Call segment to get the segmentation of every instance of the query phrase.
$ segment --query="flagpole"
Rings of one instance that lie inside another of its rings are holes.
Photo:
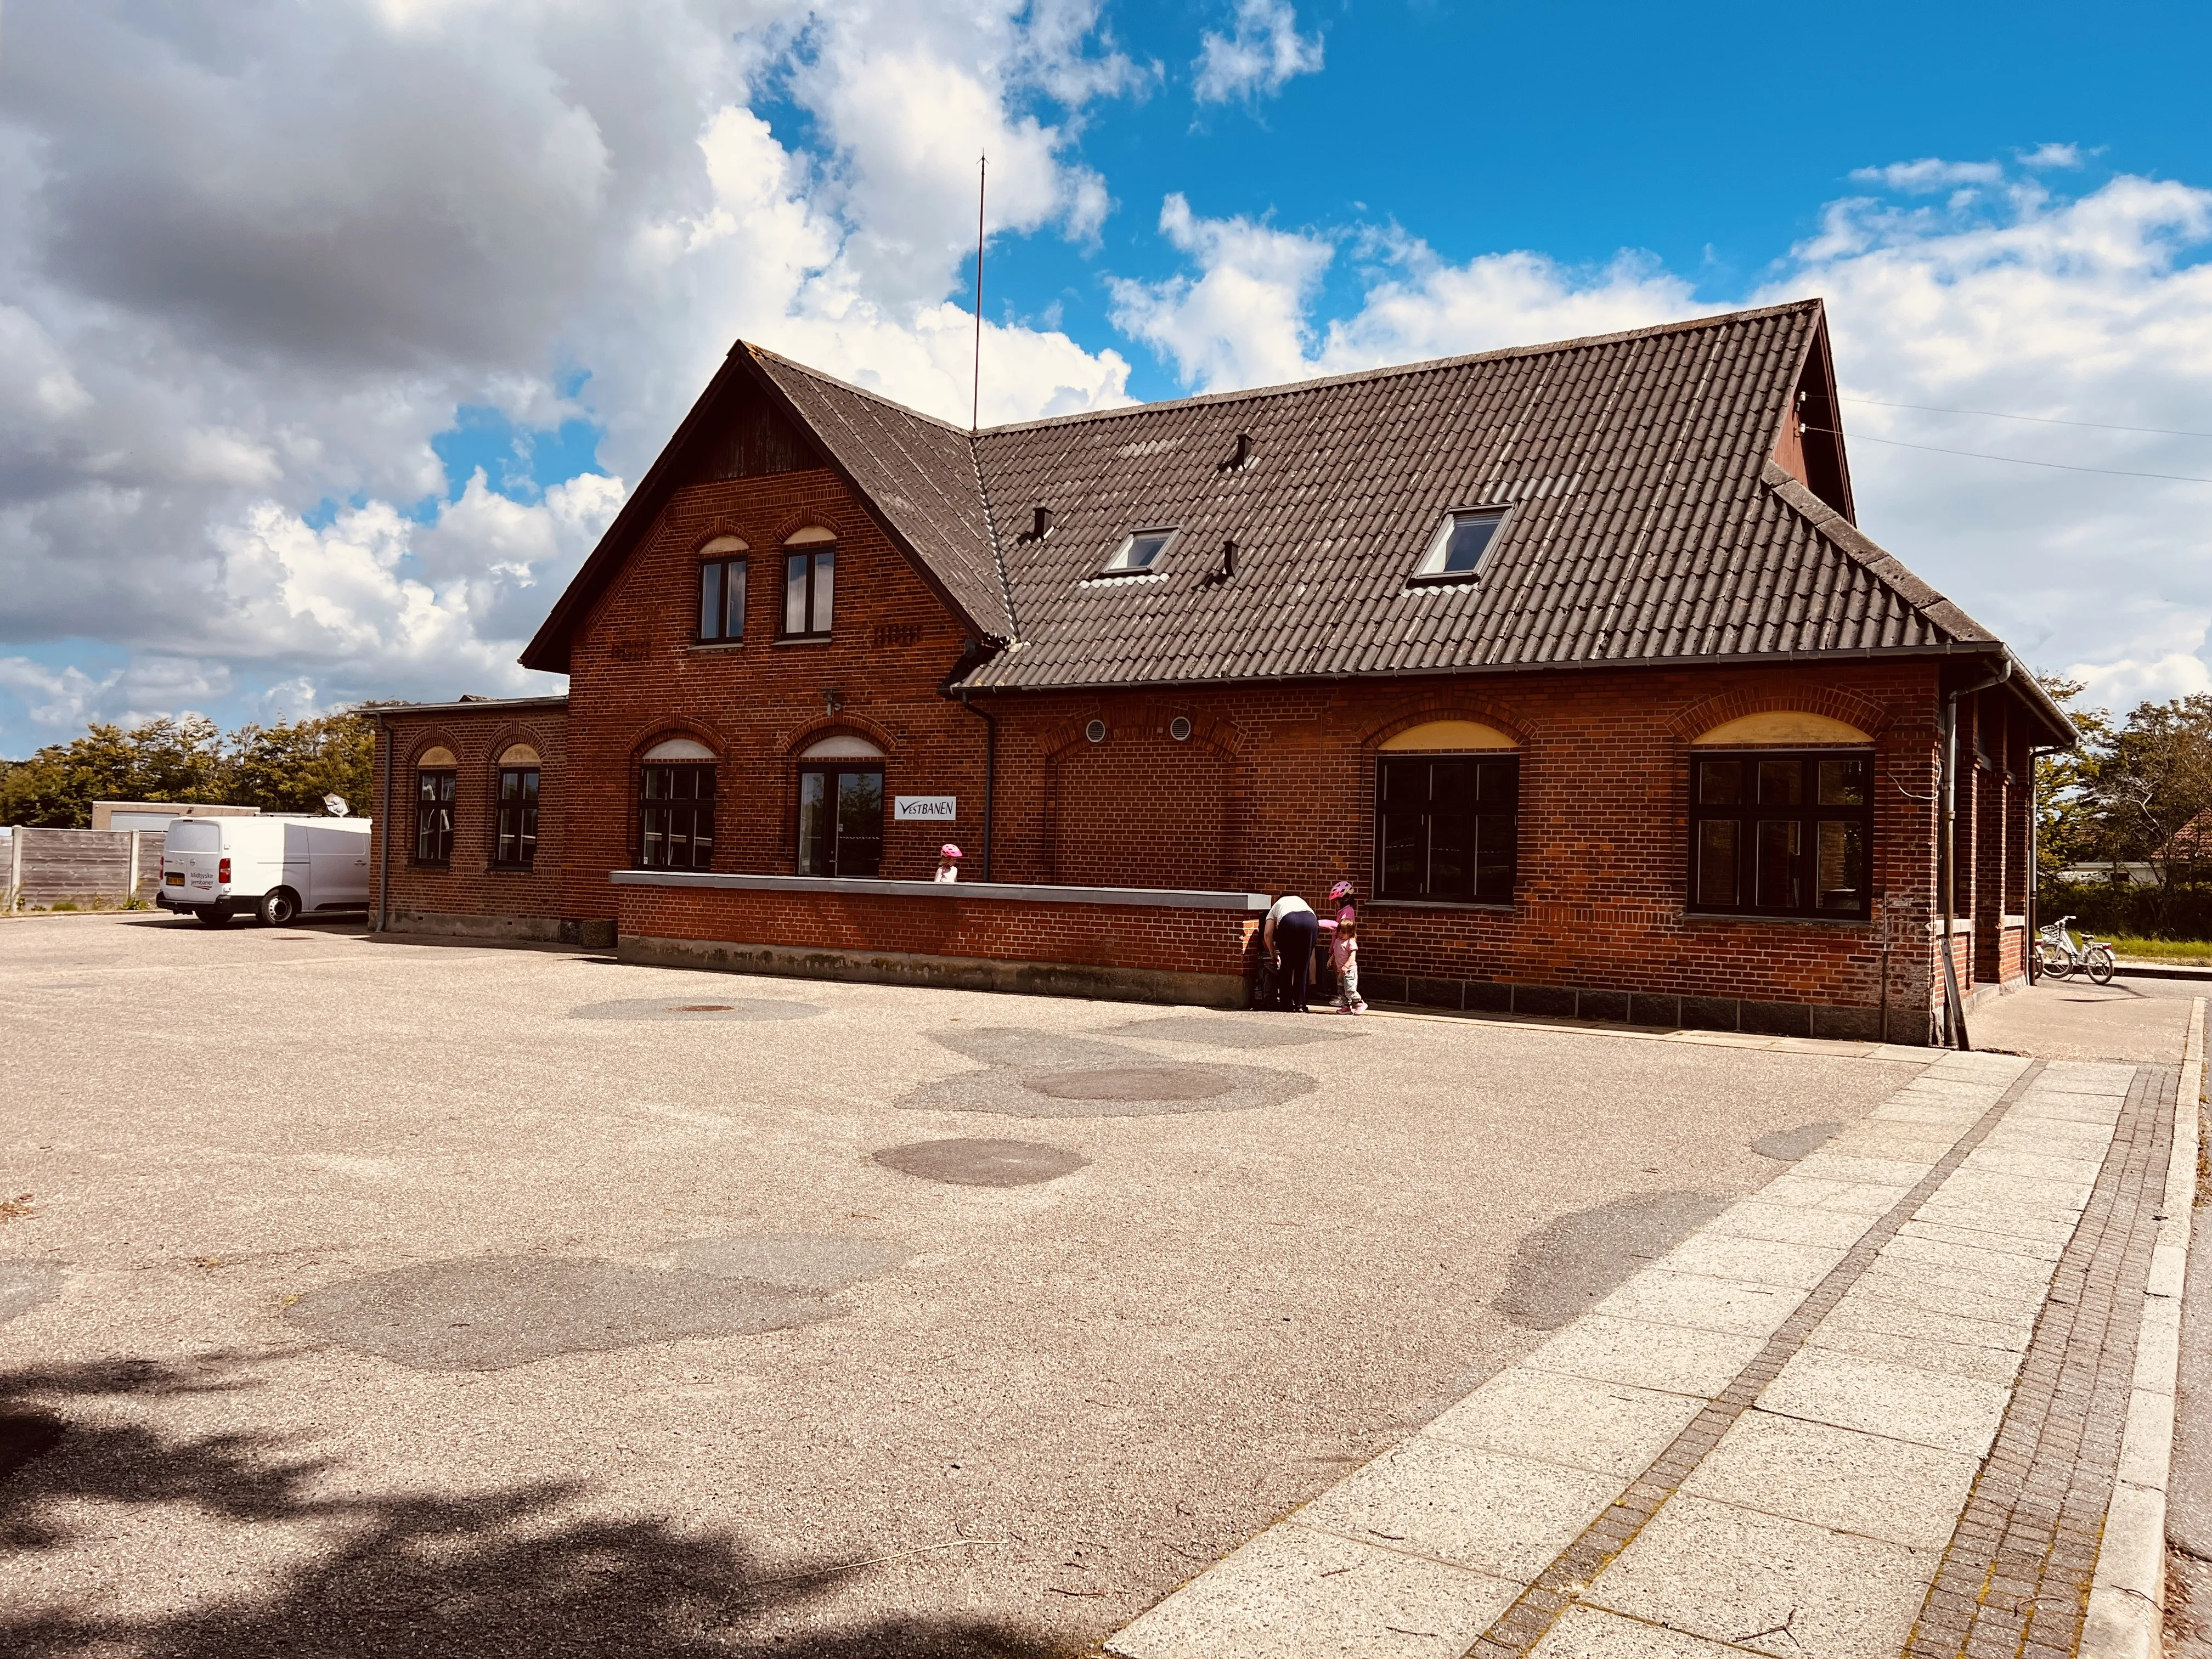
[[[979,157],[978,226],[975,295],[975,319],[971,410],[971,432],[978,428],[980,422],[980,358],[982,323],[981,319],[985,194],[987,181],[988,155]]]

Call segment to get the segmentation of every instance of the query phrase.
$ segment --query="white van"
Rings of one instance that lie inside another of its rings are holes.
[[[368,899],[371,823],[368,819],[228,816],[172,819],[165,836],[158,908],[195,915],[208,927],[223,927],[235,915],[252,912],[265,925],[282,925],[303,914],[366,909]]]

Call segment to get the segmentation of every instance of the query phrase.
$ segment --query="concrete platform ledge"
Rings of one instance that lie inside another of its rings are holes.
[[[810,979],[927,986],[1015,994],[1234,1008],[1249,1004],[1249,985],[1242,975],[1139,968],[1096,966],[887,951],[868,951],[621,934],[615,954],[622,962]],[[853,882],[820,884],[866,889],[911,885],[899,883]]]
[[[940,901],[976,899],[1054,904],[1266,912],[1273,902],[1267,895],[1194,890],[1164,890],[969,882],[945,883],[870,878],[848,878],[659,870],[611,872],[608,880],[616,886],[693,888],[736,891],[804,892]]]
[[[389,914],[384,931],[390,933],[483,940],[489,942],[574,943],[578,940],[564,936],[561,918],[514,915],[419,912],[396,908]]]

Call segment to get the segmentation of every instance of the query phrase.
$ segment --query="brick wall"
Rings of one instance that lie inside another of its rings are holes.
[[[984,722],[938,690],[968,644],[960,624],[830,471],[811,470],[683,488],[574,640],[568,739],[574,778],[566,808],[572,836],[564,915],[612,919],[616,907],[605,872],[636,862],[641,756],[658,740],[679,734],[701,740],[718,755],[715,868],[785,873],[796,869],[796,774],[801,750],[837,732],[865,737],[890,755],[885,792],[955,793],[960,816],[954,823],[886,823],[881,874],[889,878],[926,878],[944,841],[981,846]],[[818,524],[837,534],[836,604],[828,642],[778,641],[782,542],[795,531]],[[741,538],[750,548],[749,616],[742,644],[695,645],[697,549],[724,535]]]
[[[1246,971],[1256,918],[1240,911],[1027,902],[1014,900],[624,886],[617,890],[621,936],[744,942],[848,951],[1113,967],[1136,964],[1160,971],[1241,975]]]
[[[378,757],[378,800],[371,847],[371,905],[377,905],[380,873],[384,882],[387,925],[394,930],[544,939],[561,938],[567,815],[561,810],[569,787],[563,712],[557,708],[515,708],[491,702],[477,709],[418,714],[397,712],[386,716],[386,754]],[[527,872],[495,866],[495,795],[500,755],[518,743],[535,748],[540,757],[540,814],[535,860]],[[454,830],[450,862],[441,867],[415,863],[416,765],[422,754],[441,746],[455,755]],[[386,763],[390,766],[390,810],[383,805]]]
[[[1370,890],[1376,747],[1393,733],[1429,719],[1475,719],[1516,738],[1522,752],[1519,889],[1510,908],[1370,905],[1363,910],[1363,964],[1370,974],[1892,1012],[1891,1033],[1911,1041],[1929,1027],[1939,979],[1935,949],[1937,666],[1930,661],[1882,659],[1799,665],[1726,665],[979,698],[1000,725],[993,874],[1000,881],[1301,891],[1317,900],[1339,876]],[[817,469],[684,487],[574,635],[563,769],[549,760],[541,869],[526,887],[487,868],[494,715],[401,723],[410,751],[440,740],[463,756],[460,835],[477,849],[447,872],[395,870],[394,902],[426,913],[488,909],[562,917],[572,931],[612,933],[619,904],[606,872],[635,864],[641,757],[665,737],[696,738],[718,756],[716,870],[793,872],[799,751],[831,732],[864,736],[886,753],[886,793],[956,794],[956,823],[885,826],[883,876],[925,877],[941,840],[960,842],[978,876],[983,848],[985,722],[941,691],[969,644],[960,624],[831,472]],[[1689,741],[1729,719],[1769,709],[1811,710],[1872,732],[1876,739],[1874,919],[1864,923],[1698,918],[1686,915]],[[2003,775],[2026,738],[2004,727],[2002,692],[1980,700],[1999,769],[1982,772],[1962,730],[1960,915],[1992,919],[1984,951],[1960,944],[1966,971],[2015,973],[1993,921],[2024,880],[2025,794]],[[829,641],[777,640],[782,542],[816,524],[838,538],[837,607]],[[741,644],[696,644],[696,559],[705,543],[731,535],[750,546],[750,613]],[[687,905],[692,927],[763,927],[768,910],[737,910],[691,890],[620,921],[665,930]],[[890,916],[807,900],[806,913],[776,911],[778,928],[846,941]],[[410,823],[404,756],[395,823],[404,837]],[[1187,741],[1169,734],[1178,715],[1193,722]]]

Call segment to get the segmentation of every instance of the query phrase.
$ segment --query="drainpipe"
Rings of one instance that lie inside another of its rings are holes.
[[[2027,842],[2027,879],[2026,891],[2026,975],[2030,985],[2039,981],[2039,966],[2035,945],[2039,922],[2039,806],[2038,761],[2042,756],[2063,751],[2061,745],[2029,745],[2027,750],[2028,833]]]
[[[981,879],[988,884],[992,878],[992,863],[995,769],[995,719],[988,710],[971,706],[967,690],[963,689],[958,698],[963,711],[975,714],[984,721],[986,726],[985,789]]]
[[[377,715],[377,747],[382,763],[382,802],[380,811],[378,899],[375,933],[386,932],[388,918],[388,876],[390,842],[392,829],[391,817],[392,798],[392,759],[388,726],[382,713]]]
[[[1941,757],[1942,775],[1939,835],[1939,876],[1943,915],[1942,949],[1945,979],[1947,1038],[1948,1046],[1960,1050],[1972,1051],[1954,960],[1955,879],[1954,836],[1956,779],[1956,708],[1959,699],[2008,681],[2012,665],[2009,656],[2002,660],[1996,673],[1977,683],[1953,690],[1944,699],[1942,719]]]

